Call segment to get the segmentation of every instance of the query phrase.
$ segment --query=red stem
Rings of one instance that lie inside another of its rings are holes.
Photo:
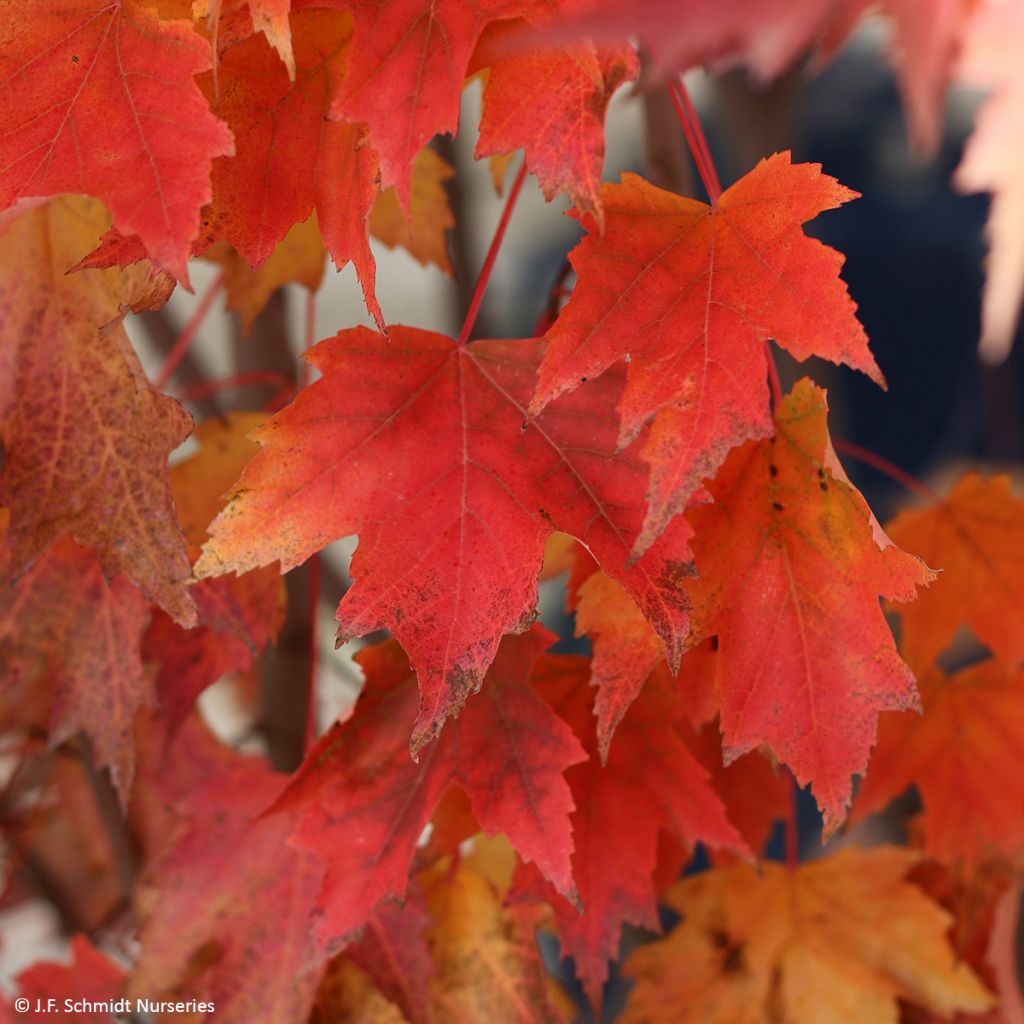
[[[222,269],[213,280],[169,352],[162,367],[153,380],[153,387],[157,390],[161,390],[170,378],[185,355],[207,315],[224,283],[226,271]]]
[[[316,293],[310,289],[308,295],[305,324],[304,353],[313,347],[315,336]],[[305,388],[310,382],[312,367],[307,360],[303,358],[299,382],[299,389]]]
[[[945,501],[936,491],[904,471],[888,460],[874,452],[852,442],[841,440],[834,440],[833,445],[837,452],[841,452],[871,466],[908,490],[920,496],[929,503],[941,504]]]
[[[457,345],[461,347],[467,343],[478,314],[489,279],[518,197],[525,179],[527,169],[525,159],[510,189],[501,218],[498,224],[471,298],[463,325],[457,340]]]
[[[711,156],[710,151],[697,114],[682,80],[670,83],[669,94],[683,130],[689,148],[711,204],[716,204],[722,192],[720,181]]]
[[[317,680],[318,658],[318,611],[320,592],[320,557],[318,553],[313,555],[310,563],[309,584],[310,634],[308,696],[307,714],[305,731],[304,750],[308,752],[315,741],[317,730]]]
[[[776,412],[779,408],[783,399],[782,389],[778,369],[770,343],[771,342],[765,341],[764,346],[768,369],[768,375],[771,388],[773,408]]]
[[[182,401],[197,402],[223,391],[252,385],[269,384],[279,384],[283,386],[290,386],[288,379],[281,373],[274,371],[250,371],[210,381],[201,381],[196,383],[180,392],[178,396]]]
[[[798,803],[799,787],[796,779],[792,772],[788,772],[790,779],[790,800],[784,825],[785,861],[787,868],[792,871],[798,867],[799,863]]]

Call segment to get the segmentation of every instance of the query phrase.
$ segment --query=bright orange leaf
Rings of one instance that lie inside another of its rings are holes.
[[[235,576],[200,581],[191,588],[199,614],[199,628],[184,630],[163,613],[155,612],[143,637],[143,658],[158,664],[156,684],[163,721],[170,733],[176,731],[191,710],[198,695],[224,675],[249,669],[258,655],[276,636],[284,620],[285,589],[276,567],[269,566]],[[261,413],[237,413],[201,424],[193,436],[200,446],[197,453],[173,466],[170,475],[176,506],[188,543],[190,560],[197,559],[208,527],[223,506],[223,497],[258,447],[245,436],[267,418]]]
[[[454,170],[430,147],[422,150],[416,157],[413,169],[408,215],[403,214],[394,188],[389,188],[378,194],[371,213],[369,223],[371,233],[390,248],[403,247],[422,265],[433,264],[451,275],[452,269],[447,250],[447,232],[455,223],[444,185],[454,174]]]

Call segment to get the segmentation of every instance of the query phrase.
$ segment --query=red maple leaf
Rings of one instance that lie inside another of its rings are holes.
[[[124,272],[114,270],[67,273],[94,244],[109,220],[98,201],[75,198],[57,199],[20,217],[0,237],[0,316],[4,327],[0,341],[0,429],[5,455],[0,484],[0,502],[11,509],[7,541],[12,553],[12,572],[19,573],[64,532],[94,551],[108,576],[123,573],[182,626],[195,624],[195,606],[185,582],[191,573],[169,486],[167,457],[190,433],[193,420],[177,402],[156,392],[150,385],[121,323],[127,307],[150,310],[167,299],[169,280],[145,263]]]
[[[564,191],[579,209],[592,212],[600,219],[600,184],[605,151],[604,128],[605,111],[613,94],[622,83],[635,78],[640,67],[631,46],[597,47],[588,42],[563,48],[524,50],[511,42],[522,32],[522,21],[493,23],[481,38],[469,70],[488,67],[475,157],[511,153],[522,146],[529,169],[535,174],[548,201]]]
[[[704,477],[711,476],[732,446],[771,432],[766,365],[762,342],[771,337],[801,360],[813,354],[858,368],[883,383],[839,271],[844,257],[803,234],[799,226],[823,210],[841,205],[856,195],[812,164],[791,164],[788,152],[763,160],[710,206],[660,190],[635,175],[623,175],[621,184],[603,186],[604,232],[591,214],[576,214],[589,233],[569,256],[579,278],[570,301],[548,333],[548,346],[529,411],[535,415],[554,399],[629,356],[627,384],[619,402],[621,444],[632,440],[652,414],[660,413],[642,450],[650,465],[649,510],[635,551],[642,553],[685,505]]]
[[[360,540],[351,569],[355,581],[338,608],[339,641],[387,626],[402,643],[419,675],[422,701],[411,742],[417,752],[479,686],[503,634],[523,631],[534,618],[544,541],[554,528],[580,538],[610,575],[620,580],[657,631],[674,665],[687,631],[687,604],[678,584],[689,572],[688,526],[682,518],[641,561],[626,567],[643,515],[646,468],[633,448],[617,454],[612,413],[622,382],[614,373],[527,422],[525,410],[544,345],[538,341],[484,341],[461,347],[442,335],[400,326],[390,328],[390,341],[364,327],[347,330],[313,348],[309,358],[324,376],[253,435],[263,449],[244,472],[194,570],[201,577],[247,569],[279,559],[286,570],[339,537],[358,532]]]
[[[140,639],[147,611],[147,602],[124,576],[119,574],[107,583],[95,556],[66,537],[56,543],[12,586],[0,586],[0,685],[8,692],[29,680],[38,681],[50,689],[50,742],[57,746],[81,729],[90,737],[98,764],[108,766],[119,796],[126,803],[135,766],[133,727],[138,710],[155,704],[153,684],[141,661]]]
[[[336,946],[364,924],[371,909],[385,895],[403,898],[418,839],[446,790],[455,782],[468,794],[476,818],[490,835],[503,830],[524,859],[534,861],[561,892],[573,892],[569,858],[572,846],[569,818],[573,803],[562,773],[586,756],[570,730],[534,692],[528,680],[535,660],[553,637],[538,627],[524,637],[506,639],[489,672],[485,690],[415,763],[408,755],[407,737],[417,702],[417,687],[408,660],[394,641],[361,651],[356,657],[368,677],[354,717],[333,727],[310,751],[306,760],[275,806],[279,809],[304,812],[292,842],[316,852],[328,865],[318,909],[317,936],[320,943]]]
[[[138,235],[152,259],[180,280],[186,280],[190,244],[198,229],[200,208],[210,199],[210,169],[213,158],[233,151],[229,130],[211,113],[192,76],[209,66],[209,49],[188,21],[163,21],[145,4],[131,0],[21,0],[6,7],[0,31],[0,81],[5,99],[0,110],[0,132],[4,155],[0,170],[0,210],[21,198],[80,192],[101,199],[111,211],[116,229],[125,235]]]
[[[725,755],[729,760],[764,743],[792,769],[801,785],[811,781],[829,834],[840,824],[850,797],[852,774],[862,772],[874,741],[879,711],[919,706],[912,673],[899,656],[879,604],[880,595],[907,602],[935,576],[918,559],[898,549],[881,533],[861,495],[845,480],[827,437],[825,394],[805,379],[785,398],[776,414],[776,435],[769,440],[749,443],[731,455],[710,487],[715,503],[692,512],[699,578],[688,583],[702,635],[718,636],[717,677]]]
[[[370,312],[382,328],[383,318],[374,293],[375,263],[368,242],[368,219],[377,193],[378,163],[363,126],[326,120],[331,96],[343,81],[350,61],[351,20],[334,11],[314,10],[293,14],[291,35],[297,69],[294,81],[262,35],[253,36],[222,54],[218,72],[219,110],[236,137],[236,154],[218,159],[213,166],[213,202],[204,212],[200,246],[225,238],[255,270],[293,225],[306,220],[315,208],[322,238],[339,269],[352,260],[359,277]]]
[[[461,94],[473,50],[483,30],[492,20],[517,14],[521,5],[511,0],[388,0],[315,0],[316,5],[350,11],[355,20],[348,72],[332,102],[331,117],[369,126],[370,138],[380,160],[382,186],[395,185],[401,206],[408,208],[414,157],[435,134],[456,132]]]
[[[677,843],[690,850],[697,842],[745,853],[745,843],[727,819],[724,806],[710,785],[708,773],[687,748],[675,726],[684,711],[673,686],[647,685],[625,714],[605,764],[599,761],[587,683],[592,669],[587,658],[549,654],[542,659],[535,674],[536,686],[560,717],[570,722],[591,758],[565,773],[577,808],[571,817],[575,844],[571,865],[583,912],[526,871],[517,882],[518,895],[548,898],[554,906],[564,954],[574,956],[578,973],[595,1003],[607,974],[607,963],[618,956],[620,929],[625,920],[654,930],[659,930],[654,879],[660,833],[667,830]]]
[[[323,871],[317,859],[293,848],[285,842],[294,822],[286,816],[257,817],[280,792],[283,780],[260,759],[244,756],[221,745],[194,719],[162,756],[151,783],[160,799],[175,810],[178,826],[167,835],[164,849],[151,860],[135,898],[142,920],[140,954],[129,980],[128,994],[133,997],[207,1000],[215,1004],[217,1019],[227,1024],[306,1020],[325,964],[308,939],[308,925]]]
[[[32,1008],[48,1006],[48,1000],[54,1000],[57,1009],[54,1013],[71,1020],[76,1024],[108,1024],[112,1015],[101,1010],[89,1010],[80,1008],[69,1017],[65,1003],[66,999],[74,1005],[92,1001],[103,1002],[113,1000],[120,996],[124,985],[124,971],[96,949],[85,935],[77,934],[71,940],[72,963],[68,965],[49,962],[36,963],[19,974],[16,980],[19,995],[28,1000]],[[22,1011],[10,1020],[25,1019]]]

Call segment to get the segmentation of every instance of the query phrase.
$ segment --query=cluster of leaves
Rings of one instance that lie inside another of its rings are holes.
[[[613,91],[639,74],[638,39],[652,81],[695,65],[742,65],[769,79],[811,50],[826,58],[859,21],[864,1],[412,0],[12,0],[0,13],[0,383],[0,668],[2,725],[11,757],[3,821],[12,856],[72,882],[78,919],[131,953],[127,972],[78,937],[72,966],[35,965],[17,979],[21,994],[211,999],[221,1022],[562,1020],[573,1011],[541,966],[534,932],[552,928],[595,1004],[627,924],[659,932],[658,902],[678,910],[681,923],[628,958],[628,1021],[989,1019],[1012,986],[998,969],[1001,893],[1014,895],[1024,832],[1013,764],[1024,749],[1021,695],[1024,509],[1005,479],[967,475],[948,494],[882,528],[845,474],[828,435],[826,394],[809,380],[773,390],[770,339],[801,361],[815,354],[884,382],[841,276],[842,255],[803,234],[802,224],[856,196],[816,166],[773,154],[721,194],[696,137],[711,204],[669,193],[630,173],[601,186],[604,113]],[[384,323],[369,235],[447,270],[448,167],[427,143],[456,129],[463,85],[477,75],[485,83],[477,149],[500,182],[515,151],[546,194],[567,193],[585,236],[570,256],[576,288],[542,338],[473,341]],[[221,262],[231,304],[249,322],[285,281],[319,287],[325,256],[354,266],[376,328],[345,328],[305,354],[319,375],[274,416],[242,412],[198,425],[196,453],[168,468],[168,457],[194,429],[190,413],[148,380],[125,334],[124,317],[162,306],[198,255]],[[193,708],[198,695],[221,677],[248,673],[282,626],[284,573],[349,534],[359,539],[338,613],[338,643],[386,628],[393,638],[359,651],[365,685],[353,709],[318,738],[289,778],[212,737]],[[1015,211],[1021,179],[1003,148],[1021,101],[1019,11],[960,0],[885,0],[907,109],[919,145],[935,143],[943,88],[954,73],[996,86],[959,178],[996,193],[984,338],[998,348],[1012,332],[1024,280]],[[878,747],[851,813],[857,821],[916,785],[923,804],[912,848],[850,849],[804,865],[752,865],[790,801],[792,781],[812,787],[829,837],[844,821],[876,740]],[[539,579],[561,575],[590,657],[546,654],[555,637],[535,623]],[[938,661],[963,628],[988,649],[984,660],[947,678]],[[698,843],[711,851],[713,867],[677,882]],[[129,920],[112,900],[127,875],[134,902]],[[130,850],[108,825],[123,814],[130,824]],[[898,649],[879,599],[899,621]]]

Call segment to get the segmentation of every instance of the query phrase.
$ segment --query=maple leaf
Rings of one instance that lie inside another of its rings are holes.
[[[515,0],[475,0],[471,5],[458,0],[317,0],[318,5],[351,12],[354,24],[348,71],[332,98],[331,117],[368,126],[371,142],[379,157],[382,187],[395,186],[401,208],[409,209],[412,171],[416,155],[434,135],[456,132],[461,94],[473,50],[482,31],[491,21],[517,13],[520,6]]]
[[[140,640],[148,603],[122,574],[107,582],[96,558],[67,537],[54,544],[12,587],[0,589],[0,682],[6,692],[30,680],[44,680],[50,691],[49,731],[51,744],[57,746],[81,729],[90,737],[98,763],[108,767],[121,800],[126,803],[134,771],[133,725],[138,709],[154,705],[153,684],[140,659]]]
[[[185,583],[190,571],[168,484],[167,456],[191,431],[192,419],[177,402],[156,392],[149,384],[121,324],[123,306],[154,308],[167,297],[167,280],[143,263],[127,271],[93,271],[64,274],[94,244],[107,220],[101,205],[93,200],[56,200],[19,218],[0,238],[0,430],[5,452],[0,501],[11,509],[8,536],[13,572],[22,572],[47,546],[66,531],[95,552],[108,577],[122,572],[183,626],[195,623],[195,609]]]
[[[651,672],[664,660],[663,645],[623,587],[604,573],[595,572],[585,580],[570,603],[576,612],[575,627],[576,636],[590,635],[593,653],[591,683],[598,691],[595,701],[598,743],[601,760],[605,763],[614,731]]]
[[[262,35],[252,36],[222,55],[218,76],[221,113],[236,136],[236,155],[213,163],[213,204],[204,212],[203,237],[207,242],[226,239],[254,270],[263,263],[294,224],[307,220],[314,209],[326,246],[338,268],[353,262],[371,315],[382,328],[383,318],[374,292],[375,262],[368,243],[367,222],[377,189],[377,161],[362,126],[325,120],[331,96],[339,87],[352,60],[350,19],[332,10],[310,10],[292,15],[292,37],[297,71],[294,82]],[[212,77],[205,86],[212,91]]]
[[[945,500],[929,508],[902,511],[886,528],[893,541],[920,556],[927,564],[942,570],[934,584],[912,605],[901,608],[901,651],[910,664],[924,671],[951,642],[960,624],[965,624],[1008,665],[1015,666],[1024,662],[1024,636],[1018,612],[1024,605],[1024,502],[1012,495],[1009,478],[1002,475],[988,480],[969,472],[957,482]]]
[[[1024,76],[1018,59],[1020,42],[1024,35],[1024,11],[1017,4],[979,4],[968,32],[958,78],[967,85],[993,90],[980,111],[954,180],[958,188],[967,192],[989,191],[992,195],[987,231],[990,244],[982,303],[982,354],[992,363],[1001,362],[1012,346],[1024,294],[1024,244],[1020,227],[1024,221],[1024,194],[1021,189],[1022,159],[1018,128],[1024,115]]]
[[[20,973],[16,980],[19,995],[28,1000],[31,1007],[47,1006],[49,1001],[64,1010],[66,1000],[76,1004],[82,1001],[106,1002],[118,998],[123,990],[124,971],[96,949],[85,935],[77,934],[71,938],[72,963],[68,965],[44,962],[35,964]],[[107,1024],[111,1019],[110,1014],[102,1011],[79,1010],[72,1017],[75,1024]]]
[[[317,940],[329,947],[348,937],[365,922],[369,910],[386,894],[402,899],[417,841],[445,791],[455,782],[467,793],[477,819],[489,834],[503,830],[524,859],[535,861],[561,892],[572,891],[569,857],[572,846],[569,817],[573,804],[562,773],[586,756],[569,729],[532,690],[528,679],[534,662],[553,637],[538,627],[524,637],[506,639],[489,673],[485,690],[425,753],[419,765],[408,757],[407,734],[418,701],[415,680],[406,657],[394,641],[360,651],[356,656],[368,677],[353,719],[337,724],[316,743],[276,807],[304,813],[292,842],[315,852],[328,863],[323,892],[318,904]]]
[[[0,210],[20,198],[84,192],[103,201],[112,212],[115,227],[124,235],[138,235],[150,257],[180,280],[186,280],[190,243],[198,227],[200,209],[210,198],[210,169],[213,158],[232,152],[232,134],[210,111],[192,76],[209,66],[208,47],[187,21],[161,21],[149,7],[133,0],[20,0],[6,5],[0,33],[0,80],[6,97],[0,115]]]
[[[622,1020],[626,1024],[732,1024],[739,1019],[757,1024],[783,1019],[794,1024],[873,1024],[898,1020],[897,999],[930,1008],[946,1018],[958,1011],[984,1011],[994,1004],[991,996],[968,966],[958,961],[945,936],[952,917],[904,878],[916,857],[906,850],[882,847],[869,850],[848,849],[792,870],[768,861],[756,869],[744,864],[703,873],[677,883],[665,900],[684,917],[666,939],[638,949],[627,958],[624,973],[637,980]]]
[[[452,268],[448,257],[446,231],[455,225],[444,184],[455,175],[450,165],[432,149],[428,147],[420,151],[414,162],[408,211],[408,218],[403,214],[394,188],[386,189],[378,195],[371,212],[369,224],[371,233],[391,249],[402,245],[422,265],[434,264],[446,273],[452,274]]]
[[[941,141],[945,120],[944,101],[947,86],[954,70],[957,56],[973,15],[973,0],[883,0],[883,8],[893,22],[893,37],[890,47],[890,58],[895,68],[914,146],[920,153],[932,154]]]
[[[257,817],[281,790],[282,780],[261,761],[224,748],[193,720],[166,754],[156,783],[162,799],[175,807],[182,823],[161,855],[149,865],[136,899],[143,922],[139,937],[141,949],[126,991],[133,998],[194,998],[215,1003],[218,1021],[227,1024],[268,1024],[306,1020],[325,964],[307,940],[308,924],[323,870],[313,857],[289,846],[285,840],[293,824],[287,816]]]
[[[864,12],[874,6],[869,0],[804,0],[796,5],[785,0],[650,0],[640,6],[627,0],[603,0],[583,7],[540,34],[540,39],[564,43],[582,35],[607,43],[637,36],[651,59],[651,75],[657,77],[703,65],[718,73],[742,64],[763,84],[771,81],[793,66],[805,52],[816,49],[818,66],[839,49],[856,28]],[[916,147],[931,152],[941,139],[943,95],[971,6],[970,0],[882,0],[879,5],[894,23],[890,51]]]
[[[270,255],[255,271],[226,242],[216,243],[204,252],[204,257],[219,264],[225,271],[224,285],[226,296],[226,308],[240,313],[243,333],[247,334],[273,294],[286,283],[299,283],[312,293],[318,290],[322,282],[325,262],[325,250],[314,214],[305,222],[294,225],[274,247]]]
[[[448,871],[443,864],[422,876],[427,901],[436,921],[427,936],[437,971],[431,988],[433,1019],[446,1024],[475,1024],[483,1019],[500,1024],[557,1024],[565,1019],[552,1002],[547,979],[535,939],[536,916],[531,907],[503,906],[492,881],[465,865]]]
[[[403,956],[384,969],[393,976],[391,985],[381,975],[381,963],[370,959],[362,941],[332,961],[322,985],[310,1024],[473,1024],[483,1020],[507,1024],[553,1024],[566,1019],[555,1006],[534,937],[537,915],[532,907],[503,905],[501,889],[471,854],[453,863],[446,861],[418,875],[415,895],[401,907],[389,907],[391,937],[402,951],[415,951],[412,962]]]
[[[688,750],[674,724],[684,713],[673,688],[648,684],[624,715],[605,766],[598,760],[587,683],[591,670],[586,658],[547,654],[538,665],[534,682],[560,718],[570,722],[591,758],[565,773],[577,808],[571,817],[575,842],[571,867],[584,912],[524,872],[517,885],[518,890],[553,903],[564,954],[574,956],[578,973],[591,999],[596,1002],[607,974],[607,962],[618,957],[620,927],[624,921],[659,930],[653,876],[657,860],[659,832],[667,829],[678,843],[691,850],[697,842],[745,853],[744,842],[727,820],[722,803],[709,785],[707,772]]]
[[[340,955],[329,966],[318,993],[308,1024],[409,1024],[410,1020],[415,1024],[420,1024],[414,1018],[410,1018],[391,1000],[378,989],[369,975],[346,956]]]
[[[632,174],[623,174],[621,184],[603,186],[604,232],[591,214],[575,214],[589,233],[569,256],[579,278],[570,300],[547,335],[548,345],[529,413],[536,415],[555,397],[604,372],[628,355],[627,385],[619,402],[621,444],[631,441],[651,415],[660,412],[642,452],[650,465],[649,508],[635,552],[642,553],[689,500],[703,478],[712,475],[732,446],[771,433],[764,340],[771,337],[801,361],[813,354],[860,369],[884,384],[839,272],[844,257],[799,231],[800,224],[857,196],[812,164],[791,164],[788,152],[763,160],[710,206],[663,191]]]
[[[435,972],[426,938],[427,929],[432,925],[433,919],[423,899],[420,887],[411,888],[402,906],[386,901],[377,905],[371,913],[359,941],[345,951],[345,957],[364,971],[373,981],[379,991],[400,1008],[409,1024],[427,1024],[429,1017],[426,997]]]
[[[947,677],[934,668],[919,683],[925,715],[887,715],[881,719],[878,743],[869,772],[860,788],[851,816],[856,821],[882,808],[911,785],[918,787],[924,806],[924,847],[929,853],[947,862],[962,860],[976,865],[985,854],[1000,853],[1011,857],[1024,847],[1024,826],[1018,809],[1024,805],[1024,783],[1015,767],[1024,748],[1024,729],[1018,713],[1024,688],[1024,676],[1019,670],[1012,673],[990,659]],[[993,779],[999,779],[998,789],[993,790]]]
[[[779,771],[758,749],[727,763],[723,763],[721,736],[716,723],[709,723],[700,728],[687,729],[682,724],[679,729],[688,748],[708,772],[713,789],[725,806],[728,819],[740,834],[749,849],[759,855],[769,839],[776,822],[785,818],[792,808],[792,780],[787,772]],[[730,862],[736,857],[731,850],[713,850],[710,854],[713,863]]]
[[[600,183],[604,158],[604,117],[610,98],[620,85],[636,78],[640,66],[631,46],[597,47],[588,42],[557,49],[534,49],[519,53],[511,41],[523,31],[524,21],[503,21],[492,24],[483,34],[469,70],[488,67],[475,158],[504,154],[523,146],[528,167],[535,174],[548,201],[565,191],[573,204],[600,217]]]
[[[862,496],[846,482],[827,437],[825,393],[805,379],[784,399],[776,415],[776,435],[767,441],[751,442],[731,455],[710,487],[715,503],[689,513],[697,533],[693,544],[701,576],[688,584],[702,635],[718,635],[717,678],[726,760],[766,743],[792,770],[802,785],[810,781],[824,815],[826,837],[839,825],[849,801],[852,775],[864,769],[874,739],[878,712],[919,706],[912,673],[899,657],[879,604],[879,595],[907,602],[934,576],[919,560],[893,546],[877,527]]]
[[[186,631],[160,612],[155,613],[143,638],[143,657],[158,664],[156,686],[162,713],[168,732],[175,733],[190,712],[197,696],[221,676],[251,668],[258,653],[274,640],[283,624],[285,593],[280,575],[272,565],[237,576],[199,581],[191,590],[199,612],[199,627]],[[197,559],[208,527],[223,506],[222,497],[258,448],[245,436],[267,418],[262,413],[235,413],[200,425],[193,436],[200,446],[197,453],[174,466],[169,474],[179,518],[187,536],[189,560]]]
[[[539,340],[477,342],[463,347],[440,335],[400,326],[389,328],[390,341],[364,327],[346,330],[316,346],[307,356],[323,376],[253,435],[263,449],[244,472],[194,570],[199,577],[244,570],[279,559],[285,571],[336,538],[358,532],[361,538],[352,563],[353,584],[338,607],[339,641],[383,627],[391,629],[408,653],[419,677],[422,700],[411,741],[414,753],[430,740],[478,687],[503,634],[524,631],[533,617],[545,538],[556,528],[581,539],[611,576],[620,580],[655,628],[674,664],[687,629],[687,605],[678,583],[689,571],[688,526],[682,518],[640,562],[626,566],[642,516],[646,469],[632,448],[616,455],[612,411],[622,383],[613,373],[527,423],[524,413],[543,346]]]

